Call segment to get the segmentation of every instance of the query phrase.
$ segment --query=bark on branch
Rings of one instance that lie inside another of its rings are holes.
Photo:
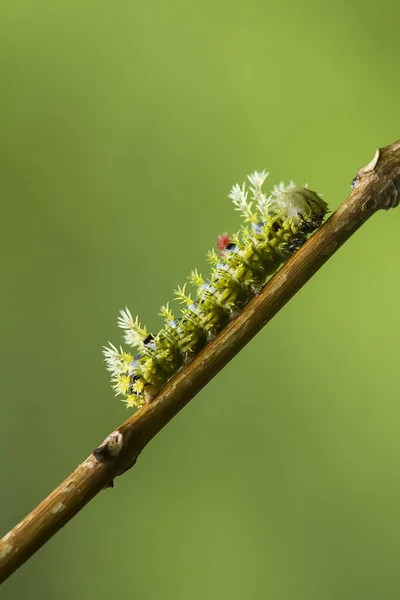
[[[160,392],[151,404],[141,409],[110,434],[98,448],[59,486],[26,517],[0,540],[0,584],[43,545],[93,498],[103,489],[112,485],[114,478],[133,466],[144,447],[251,339],[275,315],[358,228],[378,210],[397,206],[400,199],[400,140],[388,147],[378,150],[370,163],[358,172],[351,195],[297,253],[272,277],[259,296],[252,300],[238,317],[225,328],[218,337],[203,350],[190,365],[181,370]]]

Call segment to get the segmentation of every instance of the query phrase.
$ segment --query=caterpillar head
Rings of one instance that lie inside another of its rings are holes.
[[[305,212],[303,216],[306,220],[311,217],[315,220],[319,220],[319,225],[328,211],[328,206],[326,202],[319,196],[314,192],[306,187],[298,188],[304,203],[308,208],[309,213]]]
[[[289,220],[294,226],[309,225],[308,230],[312,231],[320,225],[328,209],[327,204],[314,192],[306,187],[297,187],[292,180],[286,187],[282,181],[279,185],[274,186],[271,197],[271,204],[277,213],[281,218]]]

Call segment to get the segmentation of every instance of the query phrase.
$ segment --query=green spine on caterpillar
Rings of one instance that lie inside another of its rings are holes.
[[[274,188],[268,198],[263,192],[262,187],[268,173],[261,171],[248,176],[249,184],[235,185],[228,196],[245,221],[238,233],[232,236],[225,234],[219,236],[217,246],[220,252],[213,250],[208,253],[208,260],[212,266],[209,278],[205,279],[194,269],[187,280],[195,289],[195,298],[186,292],[186,284],[175,291],[176,299],[184,306],[179,317],[175,317],[167,304],[161,308],[160,314],[164,319],[164,327],[155,335],[150,334],[139,322],[138,317],[133,318],[128,308],[120,311],[118,324],[125,332],[124,338],[127,345],[136,348],[134,355],[111,344],[103,350],[108,369],[112,374],[112,385],[116,395],[121,394],[128,407],[141,406],[150,402],[161,388],[181,367],[189,362],[243,307],[255,295],[260,292],[268,277],[305,242],[309,235],[320,226],[328,210],[327,204],[314,192],[305,187],[297,187],[292,181],[286,187],[282,182]]]

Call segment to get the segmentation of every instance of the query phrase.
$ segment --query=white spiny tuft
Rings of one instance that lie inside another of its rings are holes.
[[[228,196],[233,202],[233,203],[237,209],[242,210],[246,208],[247,204],[247,199],[248,193],[246,189],[246,185],[247,184],[243,183],[241,188],[239,184],[234,185],[231,190]]]
[[[123,329],[128,329],[134,326],[135,325],[135,321],[132,316],[128,308],[126,307],[125,309],[121,309],[120,311],[120,315],[118,318],[118,326]],[[136,319],[136,323],[138,319],[138,317],[137,316]]]
[[[134,358],[129,354],[124,352],[121,346],[119,351],[110,341],[109,343],[109,347],[104,346],[103,354],[107,365],[106,369],[114,375],[119,375],[127,372],[129,363]]]
[[[240,212],[244,216],[246,221],[250,221],[253,222],[257,220],[252,210],[253,203],[250,201],[248,201],[248,192],[246,189],[246,185],[247,184],[243,183],[241,188],[239,184],[234,185],[231,191],[227,196],[232,200],[236,210]]]
[[[251,188],[252,190],[261,191],[262,186],[269,174],[269,173],[264,170],[260,172],[255,171],[249,175],[247,176],[250,183],[252,187]]]
[[[256,203],[261,219],[264,220],[268,215],[268,209],[270,205],[270,198],[265,195],[262,190],[262,187],[269,173],[264,170],[260,172],[255,171],[251,174],[247,176],[250,183],[251,184],[250,189],[252,196],[253,201]]]
[[[269,211],[271,204],[271,196],[267,197],[265,194],[261,194],[258,200],[257,201],[257,207],[263,219],[265,219],[268,217]]]
[[[120,315],[118,319],[118,326],[126,331],[124,337],[126,343],[131,346],[137,346],[146,338],[148,334],[147,329],[140,324],[138,317],[134,319],[131,314],[127,306],[124,310],[120,310]]]

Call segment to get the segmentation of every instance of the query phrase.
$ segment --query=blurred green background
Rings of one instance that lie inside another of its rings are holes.
[[[158,310],[194,266],[204,271],[204,255],[222,231],[235,231],[240,222],[226,197],[230,187],[256,168],[270,170],[269,185],[283,180],[307,181],[335,209],[347,195],[356,170],[370,161],[376,148],[392,142],[399,136],[399,3],[283,1],[266,2],[100,1],[12,0],[0,8],[1,35],[0,159],[2,272],[1,312],[0,533],[5,533],[73,470],[112,429],[132,413],[111,393],[100,349],[109,339],[118,343],[117,311],[127,304],[153,331],[159,327]],[[400,210],[378,214],[362,228],[248,347],[148,446],[135,469],[117,481],[115,489],[102,493],[1,588],[1,599],[100,599],[122,596],[140,599],[240,599],[307,600],[400,598],[399,459],[400,455],[398,379]]]

